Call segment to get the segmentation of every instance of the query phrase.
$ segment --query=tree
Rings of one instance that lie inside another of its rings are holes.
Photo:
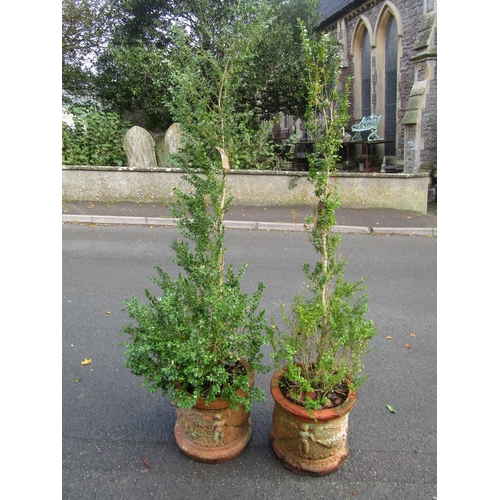
[[[98,80],[96,95],[105,108],[118,114],[135,125],[140,126],[152,132],[164,132],[172,124],[172,119],[164,101],[169,92],[170,80],[170,74],[164,50],[151,48],[141,42],[129,47],[111,44],[100,58],[97,64]]]
[[[115,0],[117,7],[117,17],[111,40],[98,59],[96,65],[96,96],[106,109],[116,112],[129,121],[152,132],[164,132],[172,122],[169,112],[163,103],[169,87],[169,74],[166,62],[169,51],[172,47],[172,28],[175,23],[174,2],[163,0]]]
[[[215,2],[201,2],[201,10],[196,12],[198,21],[195,32],[179,26],[177,30],[176,50],[172,52],[168,61],[172,80],[172,90],[166,102],[175,121],[180,123],[187,142],[177,160],[183,168],[195,167],[200,169],[206,174],[213,172],[214,164],[219,161],[217,148],[222,148],[228,161],[229,168],[238,169],[256,168],[267,160],[266,151],[268,130],[263,125],[259,114],[252,104],[243,102],[240,98],[247,84],[247,77],[259,45],[263,40],[272,21],[270,3],[265,0],[238,0],[222,4]]]
[[[177,27],[182,27],[189,34],[192,41],[207,50],[215,44],[213,38],[222,24],[229,27],[238,20],[233,11],[239,0],[227,0],[223,2],[211,0],[121,0],[111,42],[98,59],[97,67],[96,94],[109,110],[119,112],[133,123],[155,131],[164,131],[172,121],[161,102],[168,99],[170,77],[166,63],[176,49],[173,33]],[[299,18],[307,28],[312,28],[318,21],[317,8],[319,0],[275,0],[260,2],[254,2],[259,9],[260,3],[268,5],[268,17],[265,28],[266,34],[245,61],[246,66],[242,76],[245,80],[245,85],[240,85],[238,99],[241,109],[251,107],[259,119],[269,119],[280,111],[300,117],[305,110],[305,89],[302,80],[304,65],[300,49]],[[235,30],[227,30],[228,36],[237,36]]]
[[[303,80],[303,75],[305,71],[305,63],[301,46],[301,35],[300,22],[308,30],[312,32],[319,20],[318,8],[320,0],[272,0],[273,23],[269,27],[266,36],[258,47],[254,57],[251,70],[248,74],[246,92],[242,99],[252,103],[255,108],[259,108],[263,119],[269,119],[277,113],[282,112],[299,117],[305,115],[307,90]]]
[[[111,29],[114,24],[117,12],[115,3],[111,0],[62,0],[62,82],[63,90],[74,96],[91,97],[95,89],[94,75],[92,68],[98,57],[104,49],[110,37]]]
[[[150,48],[160,49],[164,49],[168,47],[171,41],[171,27],[175,19],[174,8],[176,2],[171,0],[115,0],[119,14],[119,18],[113,31],[113,42],[115,46],[132,47],[139,45],[143,45]]]

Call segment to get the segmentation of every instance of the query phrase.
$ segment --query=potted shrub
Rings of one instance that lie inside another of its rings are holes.
[[[131,337],[125,345],[125,364],[135,374],[144,378],[144,384],[152,391],[160,390],[169,395],[177,406],[175,438],[180,449],[192,459],[212,463],[227,461],[241,453],[248,443],[251,433],[250,411],[252,402],[265,400],[263,391],[253,385],[254,374],[268,371],[262,363],[261,346],[269,340],[269,328],[259,304],[264,288],[261,282],[253,294],[242,292],[241,283],[246,264],[237,271],[225,264],[224,227],[223,220],[232,199],[225,186],[228,170],[241,156],[242,140],[237,139],[243,134],[246,142],[255,144],[263,130],[251,126],[254,120],[252,113],[239,105],[238,100],[247,59],[265,26],[265,12],[258,12],[249,24],[241,14],[220,19],[210,43],[197,44],[188,39],[193,33],[179,33],[176,51],[168,58],[173,80],[168,102],[174,120],[181,125],[183,148],[169,159],[185,171],[186,189],[176,189],[177,202],[171,207],[182,237],[173,243],[174,261],[183,271],[174,279],[156,265],[158,277],[152,279],[161,291],[160,296],[146,289],[147,303],[142,304],[134,297],[125,303],[128,313],[135,322],[124,326],[123,333]],[[233,37],[229,37],[223,26],[224,21],[229,23]],[[219,44],[217,36],[225,38]],[[244,8],[239,4],[231,8]]]
[[[341,57],[336,41],[328,34],[310,37],[304,27],[302,41],[307,63],[306,78],[309,92],[305,126],[314,138],[314,151],[309,156],[309,181],[313,183],[318,201],[314,214],[307,222],[312,244],[320,257],[315,265],[304,264],[304,268],[308,281],[305,289],[298,292],[288,311],[282,304],[285,328],[276,330],[272,341],[274,361],[277,369],[271,380],[271,393],[275,402],[270,439],[274,451],[287,467],[298,473],[317,475],[329,474],[340,467],[347,455],[347,428],[348,416],[356,401],[356,391],[365,378],[362,374],[362,357],[367,351],[369,340],[377,333],[372,322],[364,318],[367,311],[367,295],[358,293],[364,288],[363,280],[351,284],[344,279],[345,261],[339,254],[340,234],[331,232],[336,223],[335,212],[340,203],[334,172],[342,139],[342,129],[347,121],[348,93],[349,81],[343,94],[338,91]]]
[[[217,463],[232,459],[243,451],[251,436],[250,406],[253,401],[264,401],[264,391],[253,386],[254,372],[264,373],[268,370],[262,363],[261,346],[268,341],[268,329],[263,310],[257,310],[265,286],[260,282],[256,291],[251,295],[241,292],[241,281],[246,264],[237,272],[224,264],[224,236],[223,215],[228,207],[225,186],[227,169],[217,178],[215,171],[202,178],[193,173],[185,178],[195,187],[192,193],[177,192],[181,201],[175,210],[179,211],[184,208],[178,223],[181,233],[194,244],[193,250],[185,240],[176,240],[172,246],[176,256],[174,260],[185,271],[173,279],[157,265],[158,277],[151,279],[161,290],[160,296],[146,289],[147,303],[140,303],[135,296],[125,303],[129,315],[136,323],[123,326],[123,332],[132,338],[126,345],[125,364],[135,374],[145,378],[143,385],[153,391],[160,390],[177,403],[177,420],[175,426],[175,439],[181,450],[192,459],[209,463]],[[207,208],[205,200],[206,194],[218,203]]]

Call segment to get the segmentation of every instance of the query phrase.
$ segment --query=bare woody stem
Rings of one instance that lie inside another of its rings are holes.
[[[219,152],[221,156],[222,167],[223,171],[222,176],[222,192],[220,201],[219,212],[220,215],[217,222],[217,227],[216,229],[219,236],[222,230],[223,218],[223,213],[224,207],[226,200],[226,179],[229,169],[228,157],[224,149],[217,147],[216,148]],[[218,260],[218,265],[220,276],[220,281],[219,283],[221,287],[223,283],[224,257],[222,248],[219,253]]]

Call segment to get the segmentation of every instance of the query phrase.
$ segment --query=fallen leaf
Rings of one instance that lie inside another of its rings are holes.
[[[142,456],[142,460],[145,465],[149,468],[150,468],[150,465],[147,459],[143,457]]]
[[[86,358],[82,361],[81,362],[82,365],[86,365],[91,363],[91,359],[88,359]]]
[[[410,337],[416,337],[416,334],[412,333],[410,333]]]
[[[111,314],[111,312],[109,311],[107,311],[106,314]]]
[[[404,347],[408,349],[411,349],[412,347],[412,346],[408,344],[404,344]]]
[[[74,383],[78,383],[81,382],[81,379],[77,378],[74,380]]]
[[[395,413],[396,413],[396,410],[390,405],[386,405],[390,412]]]
[[[392,336],[387,336],[386,339],[392,339]]]

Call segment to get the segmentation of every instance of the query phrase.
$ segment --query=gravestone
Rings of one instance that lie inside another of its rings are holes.
[[[169,128],[165,134],[165,150],[166,154],[172,154],[178,152],[182,147],[182,142],[180,125],[177,123],[173,123]]]
[[[70,112],[66,109],[67,108],[62,107],[62,121],[71,127],[74,125],[74,119],[73,121],[74,115]]]
[[[127,131],[122,144],[127,156],[128,162],[128,167],[132,168],[149,167],[156,167],[157,165],[155,150],[155,141],[148,131],[138,126],[134,126]]]
[[[156,137],[156,142],[155,149],[158,165],[160,167],[167,167],[169,166],[166,158],[165,141],[165,136],[164,134],[157,138]]]

